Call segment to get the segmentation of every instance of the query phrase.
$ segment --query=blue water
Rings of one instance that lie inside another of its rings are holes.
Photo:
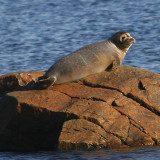
[[[105,40],[111,35],[117,31],[123,30],[128,31],[134,36],[138,43],[132,46],[122,64],[144,68],[152,71],[160,73],[160,35],[160,1],[158,0],[150,1],[152,0],[137,0],[131,1],[125,0],[121,1],[117,0],[52,0],[0,0],[0,75],[17,71],[42,70],[46,70],[59,58],[78,49],[83,46],[91,43]]]
[[[121,30],[130,32],[137,41],[137,43],[132,46],[124,60],[123,64],[143,68],[160,73],[160,0],[136,0],[132,1],[124,0],[120,1],[116,0],[44,0],[0,0],[0,75],[18,71],[43,70],[47,70],[56,60],[65,55],[74,51],[83,46],[91,43],[105,40],[114,33]],[[0,154],[0,159],[66,159],[66,157],[69,159],[117,159],[152,159],[156,160],[160,152],[160,150],[156,148],[148,149],[130,151],[111,151],[107,150],[79,152],[49,152],[27,153],[20,154],[16,153],[2,152]]]

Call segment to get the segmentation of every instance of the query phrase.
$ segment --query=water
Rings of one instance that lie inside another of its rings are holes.
[[[158,0],[150,1],[152,0],[137,0],[131,1],[125,0],[121,1],[117,0],[60,0],[0,0],[0,75],[18,71],[43,70],[47,70],[57,59],[72,52],[85,45],[107,39],[109,36],[118,31],[123,30],[130,32],[137,41],[137,43],[132,46],[124,60],[123,64],[147,69],[155,72],[160,73],[160,21],[160,1]],[[84,152],[49,152],[27,153],[20,154],[16,153],[0,152],[0,159],[66,159],[67,156],[70,159],[147,159],[156,159],[160,153],[159,149],[151,148],[153,149],[147,149],[123,152],[122,150],[118,152],[105,150]]]
[[[160,158],[160,149],[156,148],[147,148],[149,149],[145,149],[131,150],[130,151],[124,150],[115,151],[107,150],[89,151],[85,151],[67,152],[45,152],[27,153],[10,153],[8,152],[4,153],[0,153],[0,159],[3,160],[45,160],[159,160]]]
[[[131,1],[125,0],[121,1],[117,0],[112,1],[110,0],[65,0],[7,0],[0,0],[0,75],[17,71],[42,70],[46,70],[59,58],[78,49],[83,46],[91,43],[105,40],[111,35],[116,32],[122,30],[128,31],[136,38],[137,42],[134,46],[132,46],[122,64],[144,68],[156,72],[160,73],[160,69],[159,65],[160,59],[160,25],[159,21],[160,17],[160,1],[158,0],[150,1],[152,0],[137,0]]]

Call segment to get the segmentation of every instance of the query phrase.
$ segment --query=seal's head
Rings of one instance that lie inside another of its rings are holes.
[[[110,41],[115,44],[118,48],[122,50],[126,53],[133,43],[137,42],[136,41],[128,32],[120,31],[122,32],[118,32],[114,34],[111,38],[109,38]]]

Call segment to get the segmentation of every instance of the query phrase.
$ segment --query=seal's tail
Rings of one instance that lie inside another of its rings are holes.
[[[45,89],[54,84],[56,80],[56,77],[54,76],[50,76],[46,78],[45,79],[42,75],[42,77],[39,77],[39,78],[35,83],[33,88],[36,89]]]
[[[36,80],[32,80],[31,82],[26,85],[24,89],[29,90],[38,90],[45,89],[54,84],[56,80],[56,77],[54,76],[52,76],[45,78],[43,77],[44,76],[40,77]]]

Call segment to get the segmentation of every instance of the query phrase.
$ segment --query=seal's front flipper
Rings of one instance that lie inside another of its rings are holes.
[[[116,70],[118,65],[116,60],[112,60],[114,61],[104,70],[108,71],[112,71]]]
[[[57,79],[55,76],[51,76],[46,78],[40,77],[37,82],[35,82],[34,90],[35,89],[45,89],[54,84]]]
[[[112,66],[111,70],[114,71],[117,69],[118,65],[117,61],[115,60],[113,60]]]

